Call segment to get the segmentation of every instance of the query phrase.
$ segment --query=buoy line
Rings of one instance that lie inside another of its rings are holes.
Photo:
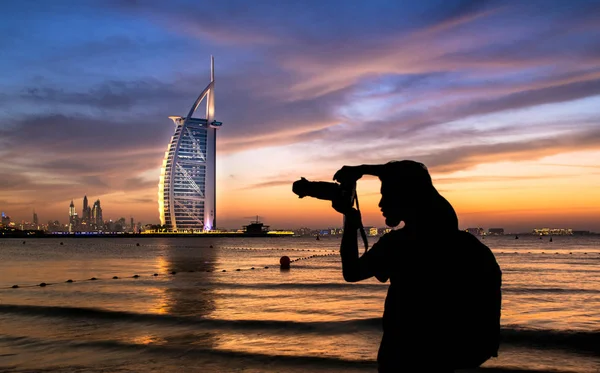
[[[136,274],[129,276],[117,276],[115,275],[109,278],[100,278],[94,277],[83,279],[67,279],[66,281],[58,282],[43,282],[35,284],[17,284],[10,286],[2,286],[0,289],[12,289],[25,288],[42,287],[78,283],[82,283],[98,281],[102,281],[126,279],[138,279],[144,277],[148,278],[149,277],[153,278],[161,275],[160,273],[155,272],[151,274],[143,276]],[[180,273],[193,273],[197,272],[210,273],[224,273],[231,272],[254,271],[268,269],[274,269],[279,267],[282,269],[289,269],[289,266],[285,267],[281,259],[280,260],[280,265],[265,266],[245,268],[239,267],[232,269],[197,270],[191,270],[178,272],[173,270],[162,272],[162,275],[169,275],[174,276]],[[292,259],[288,258],[290,263],[321,257],[327,257],[337,255],[336,253],[329,253],[325,254],[314,254],[309,256]]]

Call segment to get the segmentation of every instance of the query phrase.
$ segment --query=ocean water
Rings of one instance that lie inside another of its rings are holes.
[[[0,239],[0,372],[140,372],[144,371],[177,372],[376,372],[375,360],[381,334],[380,323],[387,286],[374,279],[352,284],[343,282],[339,253],[340,238],[277,238],[86,238]],[[486,362],[483,367],[490,371],[528,370],[570,372],[600,372],[600,237],[553,237],[553,242],[531,236],[488,237],[483,241],[492,249],[503,272],[502,343],[499,356]],[[285,255],[293,260],[290,271],[279,270],[279,258]]]

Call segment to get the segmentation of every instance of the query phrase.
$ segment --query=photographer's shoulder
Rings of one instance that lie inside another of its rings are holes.
[[[394,229],[382,235],[377,242],[385,245],[386,244],[396,244],[400,242],[405,241],[409,238],[407,232],[401,229]]]

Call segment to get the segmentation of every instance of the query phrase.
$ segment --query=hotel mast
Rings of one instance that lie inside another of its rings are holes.
[[[161,224],[166,226],[171,231],[212,231],[216,226],[216,131],[223,124],[214,120],[215,109],[214,96],[214,59],[211,55],[211,78],[210,82],[195,101],[186,117],[173,116],[169,117],[175,124],[176,128],[167,149],[161,170],[158,195],[159,209]],[[194,114],[204,100],[206,107],[205,119],[193,118]]]

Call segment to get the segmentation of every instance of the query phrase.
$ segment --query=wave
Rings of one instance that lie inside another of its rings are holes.
[[[268,354],[206,348],[195,346],[184,346],[154,345],[127,343],[113,340],[91,341],[56,340],[45,340],[20,336],[0,335],[0,342],[7,342],[15,345],[29,348],[34,347],[54,347],[59,346],[66,349],[81,348],[92,348],[127,351],[146,352],[155,355],[173,355],[179,357],[183,355],[189,356],[231,359],[233,358],[242,359],[247,363],[249,359],[259,363],[272,363],[276,360],[280,364],[307,365],[332,366],[340,367],[344,366],[357,368],[362,367],[373,369],[376,365],[375,361],[367,360],[354,360],[323,356],[303,356]]]
[[[196,346],[185,346],[153,345],[129,343],[111,340],[95,341],[45,340],[22,336],[0,335],[0,343],[8,343],[26,348],[49,347],[54,349],[58,347],[70,350],[79,348],[86,349],[98,349],[151,354],[152,356],[175,357],[179,359],[183,357],[189,358],[206,359],[214,366],[215,363],[224,367],[234,365],[247,367],[252,364],[260,364],[261,371],[278,371],[280,366],[288,366],[310,370],[323,368],[352,369],[352,371],[363,370],[370,372],[375,371],[377,365],[375,360],[369,360],[347,359],[329,356],[292,355],[272,354],[208,348]],[[483,367],[476,370],[492,373],[544,373],[547,371],[493,367]],[[561,373],[561,371],[552,369],[552,373]],[[91,371],[96,371],[91,366]],[[98,369],[103,372],[106,370]]]
[[[217,284],[212,284],[220,288],[240,288],[273,289],[295,289],[299,290],[308,289],[323,289],[327,290],[348,289],[360,289],[387,290],[389,284],[378,284],[374,283],[370,284],[365,283],[361,284],[347,283],[267,283],[253,284],[231,283],[219,283]]]
[[[531,329],[527,329],[516,327],[504,327],[501,332],[501,344],[533,346],[539,348],[551,348],[562,349],[577,352],[588,352],[600,357],[600,330],[594,331],[582,331]]]
[[[123,311],[116,311],[94,308],[51,306],[19,305],[0,304],[0,314],[5,313],[23,316],[69,318],[68,319],[78,318],[104,320],[119,322],[132,322],[173,325],[192,327],[192,326],[225,330],[233,330],[290,331],[325,334],[340,334],[367,329],[378,330],[381,324],[381,318],[359,319],[339,321],[323,321],[305,322],[270,320],[238,320],[208,319],[160,314],[146,314]]]
[[[0,304],[0,313],[11,314],[22,316],[67,318],[71,320],[75,318],[91,319],[121,322],[160,324],[223,330],[243,331],[248,330],[275,333],[288,333],[293,332],[312,333],[322,335],[336,335],[367,331],[381,332],[381,318],[358,319],[339,321],[318,321],[310,322],[263,320],[238,320],[206,319],[160,314],[144,314],[122,311],[115,311],[91,308]],[[501,332],[502,344],[535,346],[539,348],[555,348],[578,352],[586,352],[600,355],[600,330],[594,331],[581,331],[530,329],[526,329],[515,326],[504,326]]]
[[[502,290],[503,293],[526,294],[535,293],[551,293],[558,294],[562,293],[567,294],[600,294],[600,290],[596,289],[589,289],[567,288],[539,288],[517,287],[503,287]]]

